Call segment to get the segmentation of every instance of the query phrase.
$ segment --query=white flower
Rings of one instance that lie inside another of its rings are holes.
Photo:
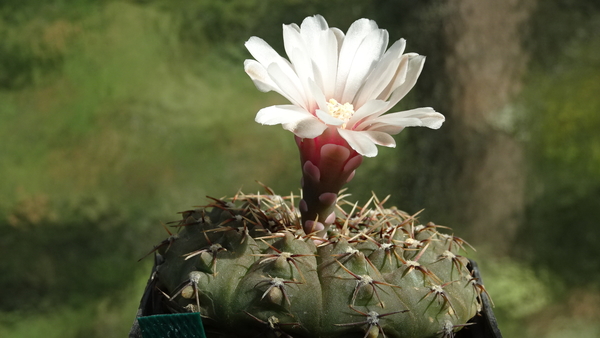
[[[261,109],[256,116],[256,122],[268,125],[280,124],[300,138],[316,138],[329,128],[333,128],[359,154],[371,157],[377,154],[376,144],[391,147],[396,145],[390,134],[398,134],[406,126],[424,126],[435,129],[439,128],[444,121],[444,116],[430,108],[420,108],[383,115],[398,103],[414,85],[423,67],[425,57],[414,53],[403,54],[406,40],[399,39],[386,51],[388,43],[388,31],[379,28],[374,21],[365,19],[356,20],[350,27],[346,35],[338,28],[330,28],[322,16],[316,15],[305,19],[300,26],[293,24],[283,26],[284,47],[289,60],[282,57],[263,40],[253,36],[244,44],[255,59],[245,60],[245,71],[251,77],[258,89],[265,92],[276,91],[290,101],[292,105],[277,105]]]

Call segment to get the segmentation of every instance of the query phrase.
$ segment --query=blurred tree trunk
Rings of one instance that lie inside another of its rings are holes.
[[[446,116],[447,120],[438,132],[419,128],[404,132],[407,138],[406,150],[393,173],[402,200],[399,204],[408,210],[418,210],[425,207],[427,212],[425,217],[452,227],[463,237],[475,245],[491,244],[498,253],[506,252],[524,215],[526,170],[523,149],[511,129],[511,103],[520,90],[522,80],[528,60],[528,52],[523,46],[528,20],[534,9],[536,0],[425,0],[407,3],[390,0],[378,0],[374,9],[382,27],[393,27],[392,35],[407,38],[408,51],[414,51],[427,56],[427,61],[415,92],[415,106],[431,106]]]
[[[446,42],[443,70],[446,78],[440,110],[447,115],[447,146],[452,148],[452,163],[439,163],[438,165],[455,167],[451,176],[447,178],[446,201],[452,201],[452,219],[467,226],[469,238],[474,242],[485,242],[501,252],[506,251],[523,217],[525,202],[525,179],[526,173],[522,147],[511,131],[511,103],[520,88],[528,57],[523,45],[525,25],[534,7],[534,0],[462,0],[458,1],[448,1],[442,21],[442,37]]]

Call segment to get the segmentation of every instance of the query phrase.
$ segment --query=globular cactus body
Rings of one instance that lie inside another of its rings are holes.
[[[299,215],[293,207],[293,201],[274,195],[238,195],[231,201],[217,200],[207,207],[183,212],[183,220],[177,223],[179,231],[176,237],[158,250],[164,259],[157,269],[157,286],[166,297],[167,306],[174,312],[200,311],[209,337],[433,337],[450,336],[478,312],[479,306],[478,296],[483,289],[471,275],[467,267],[468,259],[458,254],[465,243],[459,238],[441,233],[435,224],[419,225],[414,217],[396,209],[384,209],[375,198],[372,209],[354,207],[350,213],[338,207],[336,220],[329,228],[327,239],[306,235],[301,229]]]

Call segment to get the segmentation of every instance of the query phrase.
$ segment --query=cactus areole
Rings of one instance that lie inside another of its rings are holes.
[[[292,104],[267,107],[257,113],[256,122],[269,125],[279,124],[294,134],[300,152],[302,196],[281,197],[265,186],[266,194],[237,194],[229,199],[213,199],[209,205],[182,213],[182,220],[170,224],[178,230],[154,250],[159,258],[152,281],[154,288],[160,292],[159,308],[168,313],[198,312],[209,337],[453,337],[480,310],[483,287],[470,273],[464,253],[466,241],[446,233],[443,226],[419,223],[415,216],[384,205],[375,195],[367,202],[360,205],[347,202],[339,193],[351,179],[364,158],[377,155],[377,145],[396,146],[392,136],[408,126],[425,126],[437,130],[444,121],[444,116],[428,107],[387,114],[414,85],[421,71],[425,58],[415,53],[404,54],[405,40],[397,40],[387,51],[388,33],[371,20],[361,19],[353,23],[346,34],[336,28],[330,28],[324,19],[317,15],[305,19],[300,26],[293,24],[283,26],[285,52],[290,59],[283,58],[260,38],[252,37],[245,44],[254,59],[245,61],[245,70],[261,91],[277,91]]]

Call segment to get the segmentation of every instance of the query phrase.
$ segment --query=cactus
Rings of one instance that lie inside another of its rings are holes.
[[[164,300],[172,312],[200,312],[209,337],[450,337],[480,310],[478,297],[484,290],[467,270],[468,259],[458,254],[467,244],[464,240],[441,232],[445,227],[429,223],[423,226],[412,216],[395,208],[385,208],[375,196],[362,208],[339,199],[336,208],[336,220],[328,227],[326,238],[305,234],[302,228],[300,214],[294,207],[294,195],[284,198],[275,194],[247,195],[240,193],[230,200],[213,199],[211,205],[182,212],[183,219],[174,224],[180,231],[163,242],[157,250],[164,260],[157,268],[157,287],[165,296]]]
[[[404,54],[405,40],[397,40],[386,52],[388,33],[371,20],[361,19],[352,24],[346,35],[338,28],[330,28],[323,17],[317,15],[305,19],[301,25],[284,25],[284,44],[289,60],[282,57],[262,39],[253,36],[245,44],[254,59],[245,61],[245,70],[260,91],[277,91],[292,103],[263,108],[256,115],[256,122],[269,125],[279,124],[293,133],[300,153],[302,196],[280,197],[267,188],[267,194],[246,195],[240,192],[230,200],[214,199],[208,206],[183,212],[183,220],[175,223],[178,230],[156,248],[161,258],[152,282],[163,296],[163,306],[170,312],[199,312],[210,337],[452,337],[480,310],[480,296],[485,290],[469,272],[467,259],[460,254],[468,244],[458,237],[442,233],[445,227],[432,224],[420,225],[415,217],[395,208],[386,208],[375,196],[363,206],[349,204],[339,194],[343,186],[353,178],[364,157],[377,155],[377,145],[393,147],[396,141],[391,137],[410,125],[439,129],[446,118],[429,107],[387,114],[414,85],[426,59],[415,53]]]

